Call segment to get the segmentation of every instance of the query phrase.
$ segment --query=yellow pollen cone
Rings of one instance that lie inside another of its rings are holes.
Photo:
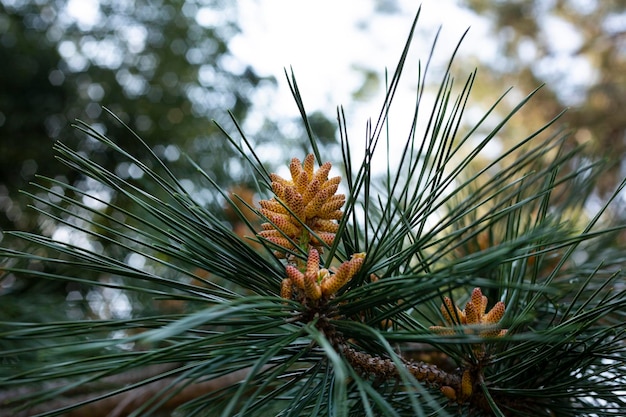
[[[292,293],[292,280],[288,278],[286,278],[282,280],[281,285],[281,297],[285,299],[291,299]]]
[[[471,301],[467,303],[464,311],[467,325],[468,324],[480,324],[480,320],[478,308],[473,304],[475,303],[471,302]]]
[[[312,248],[309,252],[307,260],[306,273],[312,275],[317,276],[317,274],[319,270],[320,258],[319,253],[316,249]]]
[[[311,180],[312,180],[314,172],[314,169],[315,159],[313,154],[308,154],[305,158],[303,164],[303,168],[307,175],[310,181]]]
[[[495,324],[499,322],[503,316],[505,312],[505,305],[502,301],[498,301],[492,308],[483,318],[483,323],[490,324]]]
[[[294,157],[291,161],[289,167],[292,179],[295,183],[295,181],[299,176],[301,172],[304,172],[302,166],[302,165],[299,159]]]
[[[464,400],[465,399],[471,396],[473,391],[473,382],[469,370],[465,370],[462,376],[461,385],[461,396]]]
[[[304,278],[304,290],[307,297],[312,300],[315,301],[320,299],[322,295],[322,291],[320,286],[317,282],[317,271],[315,274],[311,274],[307,273]]]
[[[304,280],[305,278],[303,273],[298,270],[295,266],[291,265],[287,265],[286,268],[286,272],[287,276],[292,282],[295,285],[299,288],[304,290]]]
[[[452,387],[448,386],[442,386],[440,389],[440,390],[444,396],[450,400],[454,401],[457,397],[456,392]]]

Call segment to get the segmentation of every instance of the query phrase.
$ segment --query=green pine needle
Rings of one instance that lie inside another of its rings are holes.
[[[112,200],[58,179],[40,177],[29,193],[35,211],[47,216],[56,227],[81,238],[76,244],[33,233],[6,232],[27,244],[28,250],[1,248],[3,277],[61,283],[84,295],[83,300],[64,300],[53,317],[25,318],[8,317],[0,322],[0,404],[8,410],[51,417],[142,390],[155,389],[130,415],[162,415],[165,409],[185,416],[314,415],[355,416],[497,415],[560,416],[625,414],[626,359],[626,292],[622,267],[626,259],[618,245],[623,226],[610,222],[611,211],[625,182],[595,212],[589,213],[596,181],[603,173],[604,163],[585,158],[582,148],[570,149],[566,134],[556,128],[558,117],[531,136],[502,144],[507,148],[489,163],[481,164],[479,157],[491,141],[498,141],[508,122],[533,101],[534,91],[484,135],[479,134],[505,97],[501,96],[475,126],[466,126],[464,116],[477,73],[473,72],[457,87],[451,60],[442,76],[432,109],[423,108],[430,58],[419,69],[414,117],[399,163],[374,172],[372,157],[391,152],[390,115],[417,22],[416,17],[396,70],[388,81],[387,93],[377,122],[367,124],[364,144],[348,139],[344,109],[338,108],[341,155],[341,164],[347,196],[335,242],[323,252],[322,262],[329,267],[359,251],[367,254],[359,273],[320,309],[280,297],[285,263],[273,255],[276,245],[254,236],[260,222],[269,222],[249,201],[231,194],[189,157],[188,162],[196,169],[198,186],[208,191],[214,203],[203,202],[141,138],[128,129],[130,138],[142,145],[146,155],[130,155],[121,144],[129,138],[109,138],[82,121],[75,127],[142,171],[138,178],[124,178],[60,142],[53,147],[59,160],[116,197]],[[507,306],[499,325],[508,330],[505,336],[485,338],[479,334],[480,327],[446,323],[445,296],[462,310],[478,286],[492,306],[501,300]],[[254,176],[257,197],[272,198],[269,171],[238,123],[234,120],[239,140],[218,126]],[[449,400],[444,382],[426,380],[409,371],[410,364],[439,366],[452,382],[461,380],[465,368],[481,373],[467,399]],[[331,159],[311,128],[293,71],[285,74],[303,120],[311,151],[319,164]],[[221,211],[226,204],[250,231],[246,238],[235,233]],[[156,373],[129,382],[123,377],[161,366]],[[368,365],[349,358],[346,349],[353,349],[371,360]],[[365,156],[358,162],[351,153],[355,146],[365,146]],[[185,392],[200,390],[180,404],[170,405]],[[4,295],[8,305],[20,306],[19,295]],[[450,334],[439,334],[429,328],[450,324]],[[124,299],[131,309],[124,315],[114,309]],[[305,261],[307,252],[299,248],[291,253]],[[379,375],[382,361],[394,374]]]

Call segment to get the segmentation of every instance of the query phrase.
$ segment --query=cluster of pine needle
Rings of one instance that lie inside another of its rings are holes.
[[[133,304],[126,316],[93,314],[94,298],[69,299],[56,309],[61,318],[27,322],[16,317],[0,322],[0,415],[107,415],[250,416],[605,416],[626,414],[626,288],[623,269],[626,257],[619,245],[623,227],[611,221],[623,183],[599,205],[594,185],[605,166],[584,156],[554,122],[530,136],[503,143],[505,150],[485,167],[477,158],[533,97],[533,92],[495,126],[487,129],[482,123],[496,112],[496,104],[475,127],[466,128],[462,119],[476,73],[457,86],[449,68],[443,73],[433,106],[425,109],[426,69],[419,74],[414,121],[404,142],[388,136],[388,117],[408,54],[415,22],[377,120],[367,126],[362,160],[354,159],[342,109],[338,111],[340,142],[336,148],[321,145],[310,128],[293,73],[287,76],[308,133],[308,155],[293,155],[289,179],[270,173],[256,153],[253,141],[240,130],[238,139],[223,131],[251,172],[253,198],[229,193],[189,158],[198,171],[197,188],[211,189],[216,201],[223,202],[248,232],[238,234],[219,212],[199,201],[137,135],[112,140],[84,122],[76,127],[144,172],[139,180],[124,179],[62,143],[54,145],[58,159],[131,204],[121,206],[54,178],[42,178],[33,187],[34,208],[82,238],[82,245],[32,233],[6,232],[6,242],[21,239],[27,249],[1,248],[2,282],[28,279],[64,283],[76,294],[104,294]],[[384,170],[373,171],[372,160],[390,149],[391,142],[404,146]],[[131,155],[120,145],[131,138],[145,144],[146,156]],[[129,262],[133,254],[145,262]]]

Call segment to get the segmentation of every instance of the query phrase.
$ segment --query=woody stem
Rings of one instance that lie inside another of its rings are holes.
[[[361,352],[342,343],[338,348],[344,356],[356,371],[364,375],[371,375],[380,380],[381,379],[385,380],[400,377],[400,373],[395,362],[390,359]],[[458,391],[461,384],[461,377],[456,374],[452,374],[442,370],[435,365],[420,361],[416,362],[403,360],[406,370],[419,381],[428,383],[438,388],[445,386],[449,386]]]

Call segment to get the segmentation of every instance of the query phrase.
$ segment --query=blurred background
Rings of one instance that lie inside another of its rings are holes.
[[[151,155],[124,125],[130,126],[173,171],[187,192],[236,230],[243,224],[186,158],[196,161],[218,185],[252,203],[254,176],[217,124],[238,139],[237,123],[269,170],[310,152],[305,131],[285,76],[293,69],[314,131],[326,160],[341,161],[337,125],[337,105],[344,105],[352,148],[357,153],[363,148],[366,120],[377,118],[385,95],[386,70],[392,75],[420,3],[414,0],[305,1],[281,0],[0,0],[0,245],[33,254],[25,259],[25,272],[0,273],[0,322],[42,323],[63,320],[120,319],[181,312],[199,307],[180,299],[157,299],[149,292],[122,291],[114,286],[121,280],[113,274],[84,270],[76,281],[32,279],[33,267],[51,276],[72,276],[71,265],[38,262],[43,250],[1,232],[13,229],[43,234],[164,277],[197,284],[210,273],[182,264],[180,270],[150,264],[145,255],[106,242],[117,222],[134,225],[132,202],[96,181],[76,173],[57,159],[52,145],[58,140],[132,184],[140,183],[158,198],[164,191],[143,180],[138,165],[71,126],[77,120],[83,120],[149,165]],[[626,0],[424,0],[417,30],[390,119],[390,148],[404,144],[409,134],[420,75],[436,39],[437,44],[426,80],[424,101],[434,97],[450,58],[468,28],[452,68],[459,89],[477,67],[478,74],[465,116],[467,130],[479,121],[505,90],[513,88],[475,135],[478,141],[535,88],[546,84],[485,150],[482,162],[536,131],[566,108],[562,121],[571,131],[566,147],[586,146],[586,159],[607,158],[611,167],[594,192],[600,202],[626,174],[623,158],[626,148]],[[29,349],[22,342],[0,337],[0,349]],[[100,240],[72,230],[72,225],[100,234]],[[0,370],[11,372],[11,358],[4,358]],[[33,353],[49,341],[33,340]],[[135,331],[131,328],[106,336],[114,338]],[[623,220],[623,200],[613,214]],[[78,201],[65,212],[64,198]],[[89,285],[91,279],[104,285]]]
[[[56,159],[51,147],[57,139],[86,155],[96,163],[131,181],[141,180],[140,169],[70,126],[76,119],[83,120],[139,156],[146,153],[126,128],[102,111],[105,106],[144,139],[154,152],[171,166],[187,190],[202,203],[222,211],[224,201],[195,182],[196,170],[184,157],[188,154],[221,185],[229,189],[236,183],[242,196],[252,178],[213,120],[234,134],[237,130],[228,112],[238,121],[262,160],[271,168],[307,151],[305,133],[284,74],[294,70],[314,132],[332,161],[340,161],[335,106],[344,104],[352,140],[362,144],[367,117],[376,118],[385,93],[385,68],[393,72],[420,2],[404,0],[331,1],[301,2],[269,0],[216,1],[211,0],[0,0],[0,230],[28,230],[66,241],[77,239],[65,227],[27,207],[39,204],[19,190],[56,202],[61,198],[30,185],[37,174],[68,183],[101,199],[89,204],[125,204],[111,190],[70,170]],[[522,139],[568,107],[562,121],[572,129],[569,147],[586,143],[590,157],[607,157],[613,161],[612,170],[599,184],[598,195],[606,194],[626,172],[622,159],[626,146],[626,2],[622,0],[524,0],[517,1],[425,0],[404,82],[399,91],[391,131],[405,141],[417,90],[419,59],[426,59],[441,26],[429,79],[434,92],[450,57],[467,28],[471,26],[453,67],[462,82],[476,68],[480,68],[467,113],[468,126],[476,122],[507,88],[514,88],[496,111],[503,116],[536,87],[546,84],[533,101],[493,144],[492,152],[498,152],[498,143]],[[11,274],[0,281],[0,295],[58,296],[61,301],[89,299],[90,290],[28,280]],[[2,312],[10,317],[40,316],[35,303],[12,303],[7,299]],[[84,306],[97,316],[107,315],[96,311],[106,304],[90,302]],[[23,245],[4,237],[3,245]],[[52,190],[62,194],[68,191],[52,184]],[[121,260],[127,255],[110,253]]]

